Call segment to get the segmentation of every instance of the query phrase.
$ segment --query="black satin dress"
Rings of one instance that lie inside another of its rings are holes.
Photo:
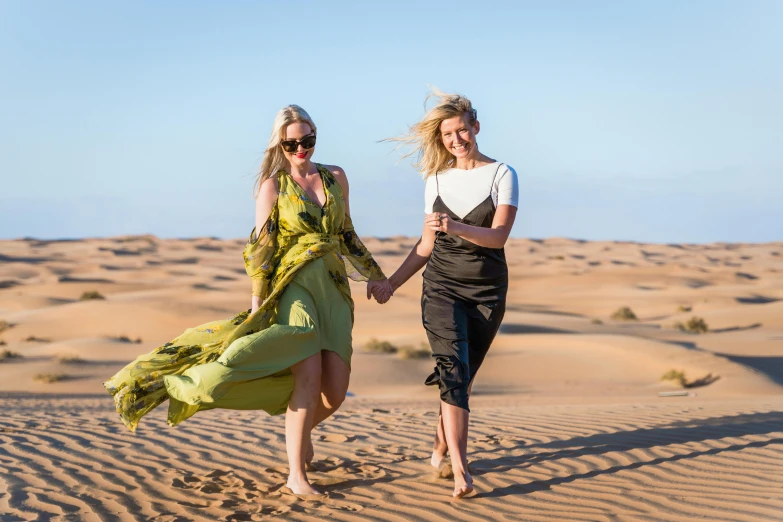
[[[482,247],[460,237],[436,231],[436,237],[431,257],[423,274],[422,319],[436,363],[434,371],[424,383],[439,386],[441,399],[446,403],[468,410],[468,388],[485,357],[503,319],[508,285],[508,271],[503,248],[497,249]],[[461,219],[451,211],[438,194],[433,206],[433,212],[447,213],[452,220],[474,226],[491,228],[496,209],[491,194],[494,177],[486,199]]]

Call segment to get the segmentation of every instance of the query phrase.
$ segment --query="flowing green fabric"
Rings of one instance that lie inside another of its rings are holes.
[[[290,367],[319,349],[335,349],[348,364],[350,360],[350,328],[353,322],[353,306],[347,277],[358,281],[385,279],[384,274],[355,233],[350,217],[346,214],[342,189],[327,169],[317,164],[327,201],[320,208],[284,170],[278,173],[278,198],[269,218],[259,235],[254,229],[243,252],[246,270],[252,281],[252,294],[263,298],[257,312],[244,311],[229,319],[215,321],[189,329],[173,340],[138,358],[103,384],[114,398],[116,409],[125,425],[134,432],[142,416],[170,398],[168,422],[174,426],[201,410],[214,408],[263,409],[272,414],[285,412],[292,384]]]

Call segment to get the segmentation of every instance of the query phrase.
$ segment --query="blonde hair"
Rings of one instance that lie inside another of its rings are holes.
[[[270,177],[285,167],[286,161],[280,142],[285,138],[285,130],[289,124],[300,122],[308,124],[315,135],[316,131],[316,126],[309,115],[304,109],[297,105],[289,105],[280,110],[275,117],[269,142],[263,156],[260,169],[254,187],[254,195],[258,193],[263,182]]]
[[[438,103],[428,111],[422,120],[410,127],[407,134],[385,140],[399,142],[398,147],[407,145],[413,147],[412,151],[402,157],[417,155],[417,160],[413,165],[424,174],[425,178],[453,167],[456,161],[454,156],[444,146],[441,137],[440,126],[443,121],[455,117],[460,117],[467,114],[469,124],[474,125],[477,121],[477,112],[468,98],[459,94],[449,94],[433,87],[425,99],[425,110],[428,102],[433,97]]]

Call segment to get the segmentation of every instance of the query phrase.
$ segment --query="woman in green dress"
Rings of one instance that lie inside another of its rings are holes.
[[[278,112],[257,180],[256,225],[243,252],[246,270],[252,281],[251,309],[227,320],[217,321],[186,330],[182,335],[131,363],[105,383],[125,424],[133,431],[142,416],[169,399],[168,424],[175,425],[201,410],[217,408],[240,409],[262,409],[273,415],[286,413],[286,448],[290,467],[287,487],[297,495],[321,494],[307,481],[306,468],[313,457],[310,430],[337,410],[347,394],[352,350],[353,303],[347,278],[369,281],[367,293],[388,300],[388,285],[379,284],[387,279],[357,236],[349,216],[348,181],[341,168],[312,162],[317,128],[307,113],[294,104]]]

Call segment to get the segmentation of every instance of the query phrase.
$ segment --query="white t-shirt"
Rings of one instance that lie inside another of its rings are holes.
[[[518,208],[518,182],[517,175],[513,168],[500,162],[496,162],[491,164],[468,170],[453,168],[437,174],[437,183],[435,174],[427,177],[425,184],[425,213],[432,213],[435,200],[439,193],[445,205],[462,219],[491,194],[495,207],[499,205],[510,205]]]

